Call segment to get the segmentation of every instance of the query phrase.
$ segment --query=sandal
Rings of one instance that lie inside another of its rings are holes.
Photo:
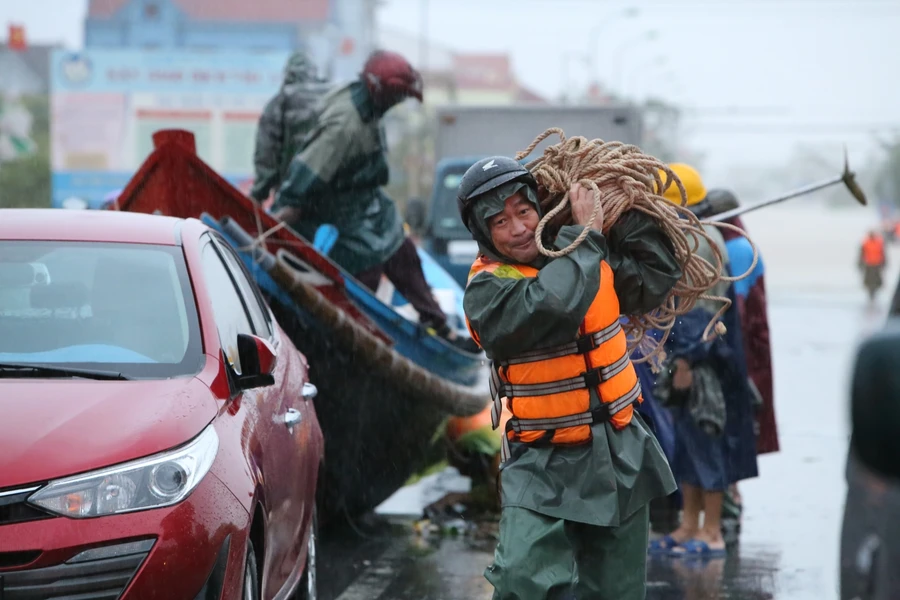
[[[669,554],[674,548],[678,548],[681,544],[674,539],[671,535],[667,535],[657,539],[651,540],[648,549],[648,554]]]
[[[693,539],[681,545],[679,549],[671,552],[672,556],[685,556],[709,558],[725,557],[727,553],[726,548],[711,548],[705,541]]]

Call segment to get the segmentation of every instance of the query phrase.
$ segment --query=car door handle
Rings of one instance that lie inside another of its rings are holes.
[[[292,408],[288,409],[284,416],[283,421],[286,426],[290,429],[294,426],[301,422],[302,418],[302,412]]]
[[[316,397],[318,392],[317,387],[313,384],[308,382],[303,384],[302,391],[302,397],[306,400],[310,400]]]

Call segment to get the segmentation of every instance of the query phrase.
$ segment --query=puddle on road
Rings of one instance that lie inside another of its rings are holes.
[[[784,590],[779,590],[774,575],[780,568],[780,556],[763,548],[749,548],[742,549],[734,548],[726,558],[708,559],[691,558],[651,557],[648,563],[648,585],[647,600],[768,600],[776,598],[820,598],[822,595],[803,595],[783,594]]]

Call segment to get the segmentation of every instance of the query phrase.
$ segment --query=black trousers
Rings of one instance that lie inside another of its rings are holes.
[[[401,295],[409,301],[419,314],[420,323],[440,331],[446,324],[446,317],[431,292],[430,286],[426,282],[415,244],[407,237],[399,248],[385,263],[371,268],[355,275],[357,280],[374,292],[377,288],[382,274],[385,274]]]

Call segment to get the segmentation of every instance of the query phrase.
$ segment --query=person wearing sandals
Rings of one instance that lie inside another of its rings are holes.
[[[707,295],[731,298],[732,306],[721,318],[727,332],[704,339],[704,329],[721,306],[721,301],[705,299],[697,302],[695,308],[676,322],[666,343],[667,362],[656,382],[654,393],[659,400],[671,410],[675,424],[675,448],[672,467],[683,498],[683,516],[680,526],[670,534],[651,542],[649,552],[686,555],[723,556],[726,548],[721,521],[725,492],[736,482],[757,476],[756,443],[754,428],[753,398],[748,379],[740,322],[733,283],[721,280]],[[685,164],[674,164],[669,166],[677,174],[686,188],[688,209],[702,219],[709,210],[706,190],[698,172]],[[727,262],[728,256],[722,236],[715,227],[705,226],[705,231],[718,247],[722,260]],[[717,262],[712,248],[707,240],[699,239],[698,254],[713,265]],[[682,199],[675,186],[670,186],[663,196],[679,205]]]

